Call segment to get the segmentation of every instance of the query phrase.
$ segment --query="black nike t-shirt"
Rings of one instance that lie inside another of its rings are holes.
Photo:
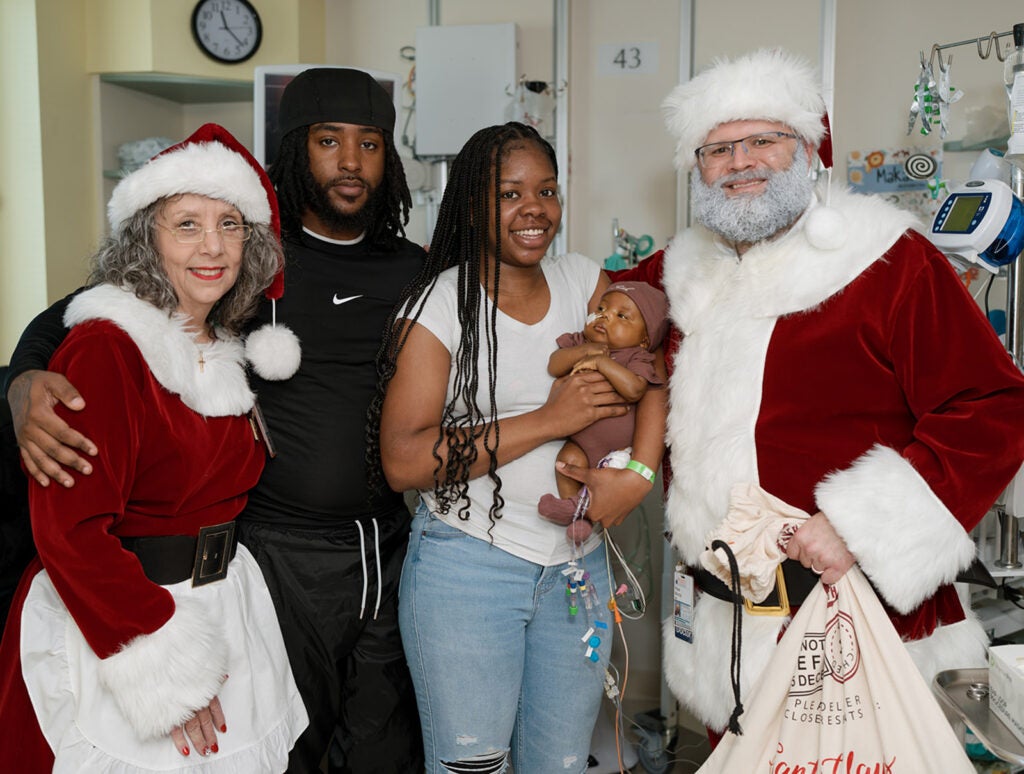
[[[297,334],[302,348],[301,366],[291,379],[278,382],[264,381],[254,374],[250,378],[279,456],[268,462],[242,517],[279,524],[315,525],[367,516],[368,490],[365,456],[366,413],[376,388],[376,359],[385,323],[402,290],[423,266],[424,249],[404,239],[394,252],[363,244],[337,245],[303,233],[299,238],[286,240],[285,296],[277,302],[277,319]],[[402,496],[386,491],[375,500],[384,513],[402,504]],[[270,322],[271,306],[264,302],[254,326]]]

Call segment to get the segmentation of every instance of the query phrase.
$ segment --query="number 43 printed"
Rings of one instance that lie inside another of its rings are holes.
[[[599,47],[598,58],[599,65],[598,70],[600,75],[655,74],[658,69],[658,44],[654,42],[641,42],[637,43],[620,43],[604,44]]]

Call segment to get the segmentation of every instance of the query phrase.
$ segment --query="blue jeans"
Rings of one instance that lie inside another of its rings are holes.
[[[412,674],[422,726],[427,774],[472,771],[484,774],[506,772],[510,760],[517,774],[585,773],[590,743],[601,699],[605,671],[612,642],[612,625],[606,604],[610,593],[603,545],[585,557],[584,564],[599,600],[591,611],[580,602],[576,615],[570,613],[563,565],[543,567],[511,555],[438,520],[422,504],[415,515],[400,588],[399,623],[407,659]],[[591,627],[600,638],[597,663],[586,658],[583,637]],[[597,619],[608,625],[606,630],[594,624]]]

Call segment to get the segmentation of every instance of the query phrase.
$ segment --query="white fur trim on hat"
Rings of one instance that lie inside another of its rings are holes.
[[[225,201],[237,207],[247,222],[268,225],[271,220],[271,209],[266,191],[256,170],[239,154],[218,142],[189,143],[183,147],[169,150],[157,156],[122,180],[115,189],[108,204],[108,218],[113,232],[117,233],[131,216],[161,198],[181,194],[198,194]]]
[[[760,49],[733,60],[717,58],[709,68],[674,89],[661,104],[668,130],[677,139],[676,166],[685,172],[695,164],[695,152],[715,127],[731,121],[760,120],[784,123],[798,135],[815,146],[824,136],[822,117],[825,111],[820,82],[811,66],[803,59],[780,49]]]
[[[175,613],[161,628],[150,634],[137,636],[115,654],[98,662],[98,675],[101,682],[113,695],[121,711],[139,737],[145,739],[163,736],[188,719],[199,709],[205,707],[218,692],[226,674],[228,659],[226,640],[218,621],[209,616],[204,605],[194,600],[177,598]]]

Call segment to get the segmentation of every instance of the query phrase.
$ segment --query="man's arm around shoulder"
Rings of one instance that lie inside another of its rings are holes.
[[[59,301],[38,315],[24,331],[12,356],[4,388],[10,406],[15,432],[26,471],[43,486],[47,486],[52,478],[67,488],[74,485],[74,480],[65,467],[86,475],[92,474],[92,467],[76,450],[94,457],[98,450],[93,442],[73,429],[54,412],[54,406],[59,402],[75,412],[85,408],[85,401],[78,392],[62,375],[45,370],[53,354],[63,341],[68,332],[63,323],[64,313],[74,294]]]

